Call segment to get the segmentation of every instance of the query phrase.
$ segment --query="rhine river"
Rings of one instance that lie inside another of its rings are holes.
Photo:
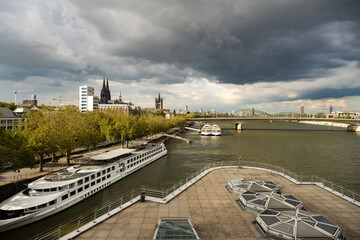
[[[245,130],[240,131],[234,130],[234,124],[220,122],[218,123],[223,129],[221,137],[210,136],[201,136],[198,132],[187,131],[180,136],[193,140],[191,144],[175,139],[171,139],[165,143],[169,153],[160,159],[69,209],[56,215],[12,231],[0,234],[2,239],[26,239],[31,238],[44,231],[99,205],[103,204],[121,194],[140,185],[150,186],[156,188],[168,188],[210,163],[215,162],[237,161],[241,155],[243,161],[254,161],[276,165],[284,168],[298,175],[316,175],[324,178],[355,192],[360,193],[360,133],[347,132],[345,128],[341,128],[293,123],[287,122],[253,122],[244,124]]]

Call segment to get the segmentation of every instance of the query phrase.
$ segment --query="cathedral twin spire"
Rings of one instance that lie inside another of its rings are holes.
[[[107,104],[111,98],[111,94],[109,89],[108,78],[106,81],[106,87],[105,84],[105,76],[103,79],[103,85],[100,96],[100,104]]]

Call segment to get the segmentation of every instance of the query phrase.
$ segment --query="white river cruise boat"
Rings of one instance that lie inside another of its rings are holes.
[[[211,125],[207,124],[206,124],[202,127],[201,131],[201,135],[209,136],[212,135]]]
[[[217,125],[212,125],[212,135],[215,136],[220,136],[221,134],[221,128]]]
[[[119,149],[111,151],[91,157],[87,164],[74,166],[70,167],[65,170],[59,172],[55,172],[32,182],[28,186],[28,188],[14,195],[0,204],[0,232],[6,231],[37,221],[46,217],[57,213],[79,202],[121,179],[163,156],[167,154],[167,150],[164,144],[152,144],[143,145],[137,149]]]

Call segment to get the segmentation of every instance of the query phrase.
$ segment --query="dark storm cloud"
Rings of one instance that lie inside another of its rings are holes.
[[[341,98],[347,96],[359,96],[360,92],[360,88],[355,88],[335,89],[325,88],[323,89],[316,90],[314,91],[310,91],[301,95],[301,98],[306,99],[314,99],[314,100],[326,98]]]
[[[107,4],[98,3],[85,8],[80,8],[86,3],[78,3],[80,14],[85,19],[95,25],[103,38],[113,43],[108,46],[108,51],[119,56],[130,56],[151,61],[174,64],[181,67],[186,66],[215,77],[221,82],[240,84],[258,82],[287,81],[302,78],[310,78],[323,77],[328,69],[342,67],[346,61],[359,61],[360,55],[360,1],[354,1],[237,1],[208,1],[172,1],[140,2],[126,1],[108,1]],[[125,16],[120,18],[114,11]],[[129,22],[122,23],[127,18]],[[341,62],[333,60],[345,60]]]
[[[247,83],[305,81],[332,76],[333,70],[342,68],[353,62],[359,62],[360,54],[360,1],[356,0],[316,0],[256,0],[227,0],[177,1],[165,0],[143,1],[108,1],[80,0],[78,1],[36,1],[22,2],[8,1],[0,6],[0,72],[0,80],[20,81],[30,77],[44,77],[44,79],[62,79],[70,81],[82,81],[106,76],[115,81],[130,82],[138,81],[156,84],[171,84],[187,82],[189,78],[199,78],[204,77],[212,81],[242,85]],[[320,95],[326,97],[326,91],[297,95],[316,99]],[[354,93],[349,90],[345,90],[343,96]],[[337,87],[326,86],[331,90]],[[283,95],[284,100],[291,98]]]

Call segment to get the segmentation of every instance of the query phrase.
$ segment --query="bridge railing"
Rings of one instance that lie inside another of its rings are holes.
[[[281,167],[275,165],[252,161],[235,161],[233,162],[218,162],[209,164],[200,169],[184,179],[175,184],[171,187],[166,189],[159,189],[142,185],[127,192],[113,197],[111,201],[93,208],[58,225],[44,232],[39,234],[32,239],[40,240],[57,239],[73,231],[80,231],[85,224],[96,223],[96,219],[100,217],[105,217],[107,215],[111,215],[111,211],[118,209],[121,209],[139,200],[141,192],[145,192],[147,197],[152,197],[166,201],[167,197],[171,196],[171,194],[175,195],[175,191],[185,185],[189,186],[192,183],[212,170],[218,167],[252,167],[265,169],[271,172],[273,171],[287,178],[291,178],[299,184],[303,183],[310,184],[320,184],[346,196],[354,201],[360,201],[360,196],[359,194],[335,184],[322,178],[315,176],[304,176],[295,174]]]

